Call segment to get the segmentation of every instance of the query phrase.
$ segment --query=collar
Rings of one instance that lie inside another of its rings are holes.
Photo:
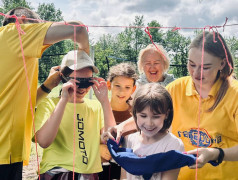
[[[193,82],[192,77],[189,77],[189,78],[186,88],[186,96],[191,96],[198,95],[198,93],[195,88],[195,86]],[[211,89],[208,95],[209,96],[215,97],[215,96],[217,93],[222,83],[222,80],[219,78],[214,84]]]

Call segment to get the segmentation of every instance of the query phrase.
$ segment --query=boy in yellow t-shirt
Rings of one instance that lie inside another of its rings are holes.
[[[40,178],[43,179],[49,176],[53,176],[50,178],[71,177],[73,173],[73,158],[75,158],[75,162],[74,167],[76,179],[81,178],[89,179],[90,178],[96,178],[98,172],[102,171],[99,149],[100,141],[100,134],[109,127],[115,125],[115,121],[113,116],[108,98],[107,83],[101,78],[97,78],[93,77],[93,73],[97,73],[98,69],[94,65],[92,59],[83,51],[70,51],[63,59],[61,67],[62,71],[62,78],[64,82],[62,89],[61,96],[56,98],[49,98],[44,100],[38,105],[36,113],[36,135],[38,143],[44,148],[42,161],[40,166]],[[95,95],[99,101],[84,98],[90,89],[92,85]],[[77,62],[74,66],[74,54],[77,54]],[[73,157],[74,150],[76,155]],[[75,133],[75,142],[74,139],[74,131]],[[67,69],[68,73],[64,70]]]

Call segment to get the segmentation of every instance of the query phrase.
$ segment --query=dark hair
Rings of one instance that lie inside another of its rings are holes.
[[[137,75],[135,66],[131,63],[121,63],[116,65],[115,65],[110,68],[108,75],[108,81],[112,82],[115,77],[122,76],[126,77],[131,78],[134,80],[134,86],[137,79],[138,79],[138,75]]]
[[[204,45],[204,51],[212,55],[221,59],[221,60],[226,59],[226,57],[226,53],[227,55],[228,62],[226,61],[225,67],[219,72],[217,74],[217,79],[219,78],[223,81],[221,86],[218,92],[217,92],[215,101],[213,105],[207,110],[210,111],[214,110],[219,103],[223,98],[228,90],[229,84],[228,78],[232,75],[233,70],[234,66],[233,59],[229,49],[223,37],[217,32],[205,32],[205,37],[204,35],[205,40]],[[191,43],[189,49],[194,48],[198,48],[202,49],[203,43],[203,34],[199,34]],[[229,64],[231,65],[232,69],[230,68]]]
[[[167,117],[164,121],[163,128],[159,131],[162,132],[166,132],[169,128],[171,125],[173,118],[173,108],[172,99],[168,91],[162,86],[157,83],[147,83],[147,84],[140,86],[135,95],[133,102],[132,109],[132,113],[137,126],[137,120],[136,113],[142,112],[146,107],[150,107],[151,111],[157,114],[165,114],[169,113]]]
[[[17,19],[13,18],[8,17],[8,16],[15,15],[18,17],[22,17],[20,16],[24,15],[27,17],[25,18],[30,18],[29,20],[25,20],[29,23],[38,23],[38,21],[37,20],[41,20],[40,16],[31,10],[27,8],[23,7],[19,7],[15,8],[11,10],[6,14],[7,16],[5,16],[2,23],[3,25],[4,26],[10,23],[15,23]],[[36,19],[36,20],[34,20],[32,19]]]

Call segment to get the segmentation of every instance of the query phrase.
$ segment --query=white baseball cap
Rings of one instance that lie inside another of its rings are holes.
[[[95,66],[93,61],[88,55],[85,51],[81,50],[72,50],[74,51],[69,51],[64,57],[61,64],[61,69],[62,69],[66,66],[70,68],[72,70],[79,70],[88,67],[92,67],[94,73],[98,73],[99,71],[97,67]],[[76,59],[76,65],[75,62],[75,57]]]

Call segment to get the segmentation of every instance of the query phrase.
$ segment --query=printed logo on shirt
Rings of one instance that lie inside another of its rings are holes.
[[[77,114],[77,120],[78,136],[78,144],[80,151],[81,149],[82,157],[82,162],[87,165],[88,163],[88,158],[85,145],[84,138],[84,123],[83,118],[81,118],[80,119],[79,114]]]
[[[221,135],[217,135],[214,139],[212,139],[208,132],[204,129],[200,128],[198,134],[198,128],[192,128],[188,131],[178,131],[178,136],[180,137],[189,138],[190,140],[190,142],[193,146],[198,147],[196,146],[203,147],[209,147],[214,143],[215,143],[219,144],[222,140]],[[199,143],[197,146],[198,139],[199,137]]]

